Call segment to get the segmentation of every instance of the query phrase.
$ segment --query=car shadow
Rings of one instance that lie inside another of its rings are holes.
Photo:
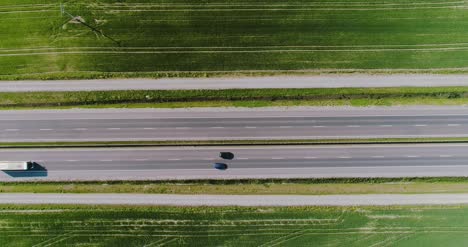
[[[12,177],[47,177],[48,175],[48,173],[47,168],[35,162],[33,162],[33,168],[29,169],[25,171],[2,171],[6,174]]]

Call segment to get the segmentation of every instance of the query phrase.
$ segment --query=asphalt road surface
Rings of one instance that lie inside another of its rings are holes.
[[[275,177],[279,178],[298,177],[402,177],[425,176],[468,176],[468,144],[421,144],[417,145],[363,145],[291,146],[206,147],[124,148],[62,149],[6,149],[0,150],[1,161],[35,161],[38,167],[31,171],[4,171],[0,173],[0,181],[43,180],[139,180],[217,178],[221,179],[244,178],[258,178]],[[218,157],[219,151],[229,151],[235,153],[235,159],[224,161]],[[223,172],[212,167],[213,162],[225,162],[230,167]]]
[[[468,108],[461,107],[455,108],[395,108],[378,108],[362,109],[340,108],[336,109],[316,108],[295,108],[236,110],[177,110],[133,109],[85,110],[16,111],[0,111],[0,142],[84,141],[192,140],[248,140],[252,139],[263,140],[286,139],[329,139],[391,137],[395,138],[414,137],[456,137],[468,136]]]
[[[329,88],[352,87],[425,87],[448,86],[468,86],[468,75],[452,75],[418,74],[376,75],[369,75],[360,74],[356,75],[327,75],[303,76],[249,77],[223,78],[180,78],[158,79],[120,79],[98,80],[68,80],[46,81],[4,81],[0,82],[0,92],[57,91],[93,91],[104,90],[108,91],[113,90],[158,90],[181,89],[222,89],[245,88]]]
[[[49,194],[31,194],[27,193],[9,194],[1,193],[0,198],[0,204],[80,204],[93,205],[97,204],[110,205],[162,205],[185,206],[305,206],[309,205],[322,206],[347,206],[370,205],[384,206],[385,205],[441,205],[468,204],[468,194],[415,194],[411,195],[391,194],[351,195],[271,195],[182,195],[160,194]]]

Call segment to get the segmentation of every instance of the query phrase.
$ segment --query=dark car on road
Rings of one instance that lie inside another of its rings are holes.
[[[224,159],[231,160],[234,158],[234,154],[230,152],[220,152],[220,155],[219,156]]]
[[[213,167],[216,169],[221,170],[226,170],[228,168],[227,164],[223,163],[214,163]]]

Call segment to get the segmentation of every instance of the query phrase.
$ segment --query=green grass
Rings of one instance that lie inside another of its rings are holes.
[[[114,206],[25,206],[1,205],[0,210],[1,226],[0,245],[5,247],[28,246],[36,245],[41,246],[110,246],[144,246],[149,244],[169,246],[262,246],[335,246],[383,246],[387,244],[393,246],[464,246],[468,241],[468,224],[464,217],[468,212],[468,206],[430,206],[380,207],[264,207],[260,208],[220,207],[136,207]]]
[[[402,194],[445,193],[468,193],[468,178],[458,178],[406,179],[370,180],[368,181],[362,180],[348,181],[344,179],[328,180],[313,179],[293,180],[253,180],[231,181],[216,180],[208,181],[158,181],[154,182],[142,181],[76,182],[71,183],[57,182],[39,182],[35,183],[25,182],[8,182],[0,183],[0,193],[134,193],[157,194],[202,194],[267,195],[277,195],[281,194],[298,195],[354,194],[389,194],[393,193]]]
[[[421,88],[407,87],[405,88],[343,88],[321,89],[237,89],[215,90],[144,90],[72,92],[0,92],[0,109],[29,108],[45,107],[56,108],[89,107],[95,108],[116,107],[155,107],[168,108],[191,107],[226,106],[249,107],[311,105],[322,106],[350,105],[355,106],[390,105],[437,104],[445,105],[450,104],[468,104],[468,87],[447,87]]]
[[[138,147],[145,146],[149,147],[162,146],[190,146],[194,145],[199,146],[222,146],[226,145],[231,146],[236,145],[240,146],[251,145],[308,145],[361,144],[390,144],[413,143],[468,143],[468,137],[437,137],[435,138],[381,138],[359,139],[319,139],[275,140],[236,140],[190,141],[132,141],[88,142],[4,142],[0,142],[0,148],[38,148],[43,147],[54,148],[71,147],[69,148],[78,147]]]
[[[139,181],[99,181],[77,182],[0,182],[0,193],[136,193],[159,194],[271,194],[288,194],[311,195],[334,194],[364,194],[397,193],[415,194],[428,193],[468,193],[468,179],[464,177],[411,177],[409,178],[343,178],[287,179],[252,179],[230,180],[185,180]]]
[[[466,4],[462,1],[413,1],[393,0],[382,2],[355,0],[343,2],[292,0],[283,2],[263,0],[246,1],[240,0],[225,1],[213,0],[204,1],[184,0],[167,1],[163,0],[100,0],[66,1],[66,10],[74,15],[82,17],[86,23],[95,26],[105,34],[119,41],[119,45],[79,24],[66,23],[69,18],[60,14],[58,1],[52,0],[24,0],[20,3],[12,0],[3,0],[0,5],[0,28],[2,35],[0,42],[0,79],[26,79],[142,77],[237,75],[290,73],[415,72],[431,72],[438,73],[467,72],[468,42]]]

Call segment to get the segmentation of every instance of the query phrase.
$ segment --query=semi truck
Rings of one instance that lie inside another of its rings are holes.
[[[30,161],[0,161],[0,170],[16,170],[18,171],[31,169],[32,167],[32,162]]]

